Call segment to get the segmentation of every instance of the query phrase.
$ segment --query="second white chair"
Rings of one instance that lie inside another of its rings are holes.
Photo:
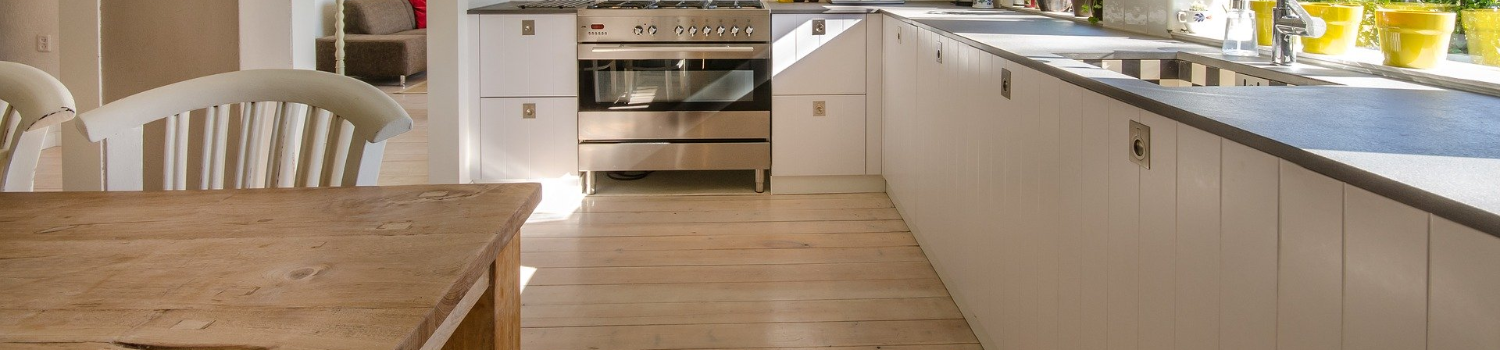
[[[13,191],[30,192],[34,185],[34,175],[44,141],[47,127],[73,119],[76,109],[72,96],[62,83],[44,71],[19,63],[0,61],[0,191]]]
[[[184,81],[130,96],[79,116],[81,130],[92,141],[105,143],[105,190],[162,190],[340,186],[371,186],[376,184],[386,140],[412,129],[413,121],[394,99],[370,85],[348,77],[310,70],[249,70],[221,74]]]

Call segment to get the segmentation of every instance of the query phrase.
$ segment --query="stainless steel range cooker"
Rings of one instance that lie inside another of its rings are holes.
[[[587,193],[594,193],[598,171],[712,170],[754,170],[756,192],[764,192],[765,173],[770,167],[771,94],[770,73],[770,13],[759,0],[712,0],[708,1],[602,1],[578,10],[579,107],[579,169],[585,172],[584,186]]]

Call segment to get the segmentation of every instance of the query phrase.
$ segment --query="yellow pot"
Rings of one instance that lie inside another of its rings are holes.
[[[1452,12],[1435,12],[1418,10],[1381,8],[1376,13],[1376,25],[1385,59],[1384,64],[1391,66],[1424,69],[1433,67],[1446,58],[1451,37],[1455,27],[1456,14]]]
[[[1500,66],[1500,9],[1472,9],[1463,11],[1463,24],[1468,42],[1468,47],[1473,63],[1494,66]]]
[[[1257,44],[1261,46],[1272,46],[1273,14],[1273,10],[1276,4],[1276,1],[1251,1],[1250,6],[1256,17]]]
[[[1302,38],[1303,50],[1309,53],[1339,55],[1344,53],[1355,44],[1359,31],[1364,9],[1360,4],[1323,3],[1306,3],[1302,5],[1310,15],[1323,19],[1327,24],[1327,30],[1324,35],[1318,38]]]

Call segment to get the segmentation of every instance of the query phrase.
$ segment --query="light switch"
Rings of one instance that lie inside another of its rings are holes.
[[[826,101],[813,101],[813,116],[826,116]]]

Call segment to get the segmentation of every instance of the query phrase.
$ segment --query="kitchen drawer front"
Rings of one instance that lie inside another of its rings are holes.
[[[579,113],[579,141],[610,141],[672,139],[743,139],[766,140],[770,138],[771,126],[771,118],[770,113],[762,111],[744,112],[585,112]]]
[[[766,142],[747,142],[743,143],[626,143],[582,144],[578,145],[579,157],[579,169],[585,171],[640,171],[663,170],[737,170],[766,169],[770,167],[770,144]]]

